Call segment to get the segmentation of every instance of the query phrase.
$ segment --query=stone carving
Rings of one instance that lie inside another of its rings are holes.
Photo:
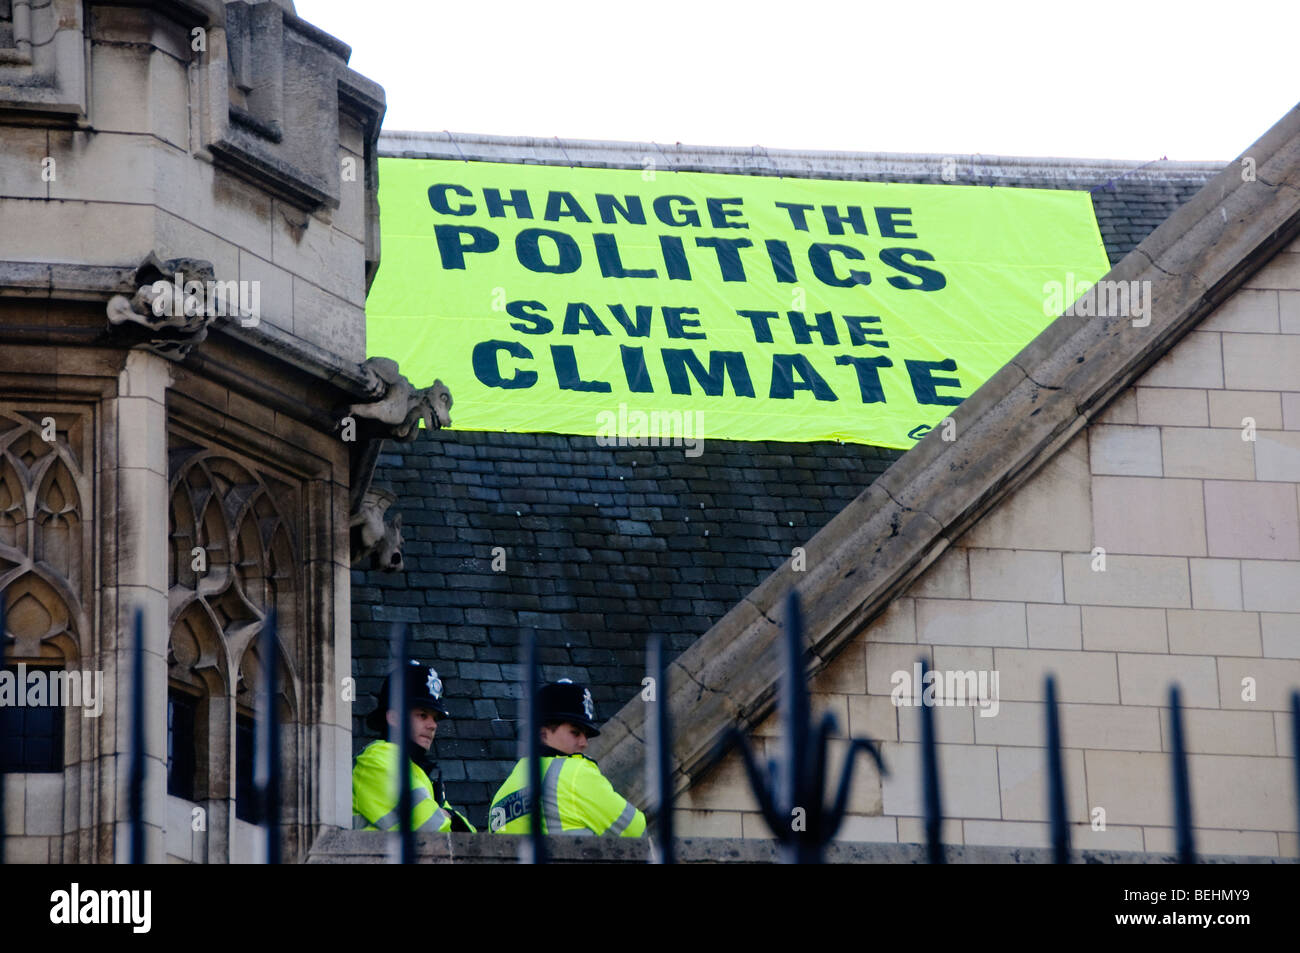
[[[391,572],[401,571],[404,567],[402,551],[403,539],[401,531],[402,518],[399,513],[390,524],[385,522],[384,515],[396,498],[395,494],[387,490],[372,488],[365,492],[358,512],[351,516],[351,564],[355,567],[368,558],[371,568]]]
[[[346,414],[363,422],[363,436],[354,455],[351,471],[352,567],[357,568],[367,559],[372,568],[390,572],[400,571],[403,567],[400,515],[391,525],[384,524],[384,514],[396,498],[386,490],[371,490],[370,486],[384,440],[389,438],[404,442],[414,441],[420,432],[419,422],[423,420],[426,429],[433,431],[451,425],[452,394],[439,379],[426,388],[416,388],[401,374],[397,362],[388,358],[371,358],[362,365],[376,400],[351,405]]]
[[[223,454],[183,445],[173,438],[171,456],[169,599],[173,641],[182,628],[200,648],[201,664],[190,663],[197,670],[212,667],[229,694],[245,652],[273,609],[277,615],[277,634],[287,657],[292,659],[298,629],[297,610],[300,594],[296,523],[292,520],[294,489]],[[185,673],[173,673],[183,681]]]
[[[377,401],[351,405],[349,415],[388,425],[388,429],[381,435],[406,442],[414,440],[418,433],[418,421],[423,420],[428,430],[437,430],[450,425],[451,394],[439,379],[430,386],[418,390],[400,372],[397,362],[389,358],[377,357],[368,360],[361,366],[371,380],[372,390],[383,394]]]
[[[162,261],[151,253],[136,272],[137,291],[131,296],[115,295],[108,302],[107,313],[110,326],[136,325],[148,332],[141,343],[160,355],[173,360],[183,360],[192,348],[205,340],[208,328],[218,314],[226,312],[225,303],[213,300],[220,289],[211,263],[200,259],[179,258]]]
[[[204,848],[207,861],[231,861],[227,807],[240,790],[241,736],[232,726],[257,711],[260,664],[258,639],[271,613],[275,612],[280,692],[277,701],[286,730],[282,736],[284,765],[298,765],[282,777],[283,806],[298,803],[302,763],[294,725],[301,717],[299,672],[304,670],[306,611],[301,551],[302,487],[228,451],[199,446],[174,431],[169,434],[169,611],[168,686],[194,704],[193,735],[183,741],[193,745],[195,773],[189,793],[196,803],[219,807]],[[286,831],[288,856],[295,851],[299,835],[291,825]]]
[[[56,653],[67,659],[79,657],[78,636],[89,629],[83,610],[93,557],[93,529],[86,501],[93,499],[83,456],[84,420],[77,414],[0,409],[0,589],[7,597],[6,633],[15,639],[14,654],[30,658]]]

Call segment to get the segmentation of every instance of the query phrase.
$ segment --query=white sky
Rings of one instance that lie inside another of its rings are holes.
[[[352,68],[385,86],[388,106],[384,129],[713,144],[718,145],[924,153],[1227,161],[1243,151],[1300,99],[1296,73],[1300,4],[1294,0],[1247,0],[1239,2],[1120,0],[1064,5],[1051,0],[993,3],[920,2],[715,0],[496,2],[489,0],[296,0],[297,14],[353,46]]]

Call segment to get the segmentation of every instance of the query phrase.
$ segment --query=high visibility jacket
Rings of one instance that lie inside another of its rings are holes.
[[[616,792],[594,762],[580,754],[541,757],[543,830],[546,834],[600,835],[640,837],[647,826],[644,814]],[[494,833],[526,834],[531,831],[530,803],[528,796],[528,758],[519,761],[493,799],[489,814],[489,828]]]
[[[371,743],[358,755],[352,776],[353,796],[353,829],[395,831],[399,829],[398,792],[395,779],[399,750],[397,744],[380,740]],[[444,832],[452,830],[454,817],[459,817],[469,831],[476,831],[464,817],[436,798],[434,787],[428,775],[407,757],[410,773],[412,812],[411,829]]]

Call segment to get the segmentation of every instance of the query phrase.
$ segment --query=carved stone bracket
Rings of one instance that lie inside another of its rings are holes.
[[[134,281],[138,288],[132,296],[114,295],[107,304],[107,316],[111,328],[133,326],[140,344],[171,360],[183,360],[192,348],[206,339],[208,328],[219,312],[212,298],[216,290],[215,272],[211,261],[187,258],[160,260],[151,252],[136,272]]]
[[[371,568],[393,573],[403,569],[401,522],[400,513],[390,525],[383,516],[397,497],[390,491],[370,488],[379,457],[387,438],[409,443],[418,437],[420,420],[430,432],[450,425],[451,393],[439,379],[427,388],[417,389],[401,374],[397,362],[387,358],[371,358],[362,365],[376,395],[376,400],[351,405],[346,413],[358,427],[357,449],[352,459],[350,510],[352,567],[359,568],[367,559]]]
[[[377,401],[351,405],[349,415],[387,426],[381,436],[407,442],[414,440],[418,432],[418,422],[422,419],[429,430],[437,430],[450,425],[451,421],[449,414],[452,400],[449,390],[438,379],[429,387],[417,389],[400,373],[397,362],[388,358],[377,357],[368,360],[361,366],[372,382],[374,390],[383,394]]]
[[[397,497],[390,491],[371,487],[363,494],[359,511],[351,515],[351,562],[355,568],[368,557],[370,568],[396,573],[404,567],[402,550],[403,540],[401,529],[402,518],[399,513],[391,523],[385,522],[385,513]]]

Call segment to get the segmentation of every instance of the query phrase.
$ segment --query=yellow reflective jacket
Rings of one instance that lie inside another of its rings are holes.
[[[580,754],[541,757],[543,830],[546,834],[599,835],[638,837],[642,835],[647,824],[644,814],[616,792],[594,762]],[[526,758],[520,760],[493,799],[489,814],[489,829],[494,833],[526,834],[531,831],[530,804],[527,796],[528,762]]]
[[[352,776],[354,829],[397,831],[399,824],[398,802],[399,798],[395,779],[399,746],[391,742],[379,740],[370,744],[358,755]],[[469,831],[476,830],[464,817],[444,803],[438,804],[432,782],[426,773],[409,759],[412,808],[411,829],[445,832],[452,831],[453,817],[458,817]]]

